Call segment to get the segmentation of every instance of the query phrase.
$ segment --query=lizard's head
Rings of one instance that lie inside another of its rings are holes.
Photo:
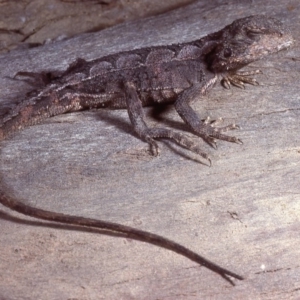
[[[293,39],[289,31],[285,28],[281,22],[274,18],[258,15],[255,16],[251,16],[237,20],[232,23],[219,32],[219,43],[211,54],[211,70],[217,73],[239,69],[246,65],[263,57],[289,47],[293,44]]]

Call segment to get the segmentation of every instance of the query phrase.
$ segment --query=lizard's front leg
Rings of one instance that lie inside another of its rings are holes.
[[[136,88],[134,84],[130,82],[126,82],[124,85],[125,91],[125,95],[128,113],[132,124],[136,133],[151,146],[154,156],[158,155],[158,146],[154,139],[159,138],[167,138],[172,140],[182,146],[200,155],[204,158],[210,161],[206,153],[204,153],[196,143],[184,134],[178,133],[166,128],[149,128],[144,120],[144,113],[142,103],[139,98]]]
[[[203,85],[199,84],[196,84],[191,87],[180,94],[178,98],[175,103],[175,108],[178,113],[185,122],[192,130],[196,134],[201,137],[209,143],[214,144],[216,139],[237,143],[242,143],[240,139],[230,136],[223,134],[223,132],[234,129],[238,127],[234,124],[223,127],[216,127],[209,123],[210,122],[201,121],[199,117],[189,104],[192,101],[204,95]]]

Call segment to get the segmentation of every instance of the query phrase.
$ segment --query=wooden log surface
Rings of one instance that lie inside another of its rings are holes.
[[[199,157],[167,141],[159,141],[160,157],[152,157],[146,144],[135,136],[125,110],[98,110],[73,113],[54,117],[39,125],[28,128],[9,139],[1,142],[0,163],[1,184],[7,192],[28,204],[50,210],[116,222],[159,234],[178,242],[220,265],[246,277],[245,281],[235,281],[236,286],[232,286],[220,276],[173,252],[121,236],[86,231],[34,220],[0,207],[0,299],[298,299],[300,295],[299,279],[300,275],[299,226],[300,212],[300,156],[299,53],[298,41],[300,5],[297,1],[225,1],[212,1],[208,4],[204,0],[162,15],[121,24],[99,32],[83,34],[67,40],[47,44],[38,48],[18,50],[0,56],[0,97],[2,113],[21,100],[30,88],[26,83],[9,79],[18,71],[64,70],[77,56],[89,60],[120,51],[154,45],[162,45],[193,40],[219,29],[239,18],[260,13],[275,16],[290,27],[296,42],[293,48],[250,65],[248,69],[262,69],[263,75],[257,76],[260,86],[247,86],[245,90],[234,88],[227,90],[218,85],[203,99],[192,106],[202,117],[223,118],[225,123],[237,122],[241,129],[230,133],[244,140],[243,146],[219,141],[217,151],[198,139],[212,159],[212,168],[204,165]],[[150,126],[163,125],[179,131],[188,130],[171,106],[159,114],[152,108],[146,108],[147,121]]]

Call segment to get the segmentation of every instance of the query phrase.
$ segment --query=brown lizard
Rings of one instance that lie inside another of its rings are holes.
[[[210,162],[208,155],[193,141],[185,135],[166,128],[149,128],[144,120],[143,106],[152,105],[156,103],[174,103],[175,109],[194,134],[199,136],[213,146],[216,139],[237,143],[242,142],[237,138],[223,133],[237,127],[233,124],[223,127],[213,126],[210,122],[201,120],[189,104],[194,100],[202,98],[220,79],[225,87],[229,88],[231,84],[243,88],[245,83],[256,85],[257,81],[250,76],[259,72],[238,72],[239,69],[252,62],[291,46],[293,39],[289,31],[277,19],[258,15],[239,19],[219,31],[192,42],[134,50],[111,55],[91,61],[77,59],[65,72],[44,72],[40,73],[24,72],[17,73],[18,76],[26,76],[32,79],[32,84],[41,86],[30,97],[14,108],[4,117],[0,129],[0,141],[26,126],[37,124],[47,118],[60,114],[94,107],[126,108],[133,127],[138,136],[150,145],[155,156],[158,152],[158,146],[155,139],[167,138],[196,153]],[[0,191],[0,203],[16,211],[35,218],[69,224],[103,229],[124,234],[132,238],[157,245],[178,253],[216,272],[232,283],[231,276],[242,281],[243,277],[221,267],[183,246],[175,242],[158,235],[123,225],[99,220],[48,211],[27,205],[18,200],[8,196],[4,191]]]

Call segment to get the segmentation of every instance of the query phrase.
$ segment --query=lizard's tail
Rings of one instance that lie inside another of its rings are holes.
[[[243,277],[221,267],[183,246],[175,242],[158,235],[120,224],[88,218],[58,213],[33,207],[23,203],[7,195],[0,189],[0,203],[9,208],[22,214],[39,219],[83,227],[95,228],[117,233],[122,233],[131,238],[159,246],[168,249],[186,257],[195,262],[215,272],[234,285],[233,281],[228,277],[232,277],[239,280],[243,280]]]

